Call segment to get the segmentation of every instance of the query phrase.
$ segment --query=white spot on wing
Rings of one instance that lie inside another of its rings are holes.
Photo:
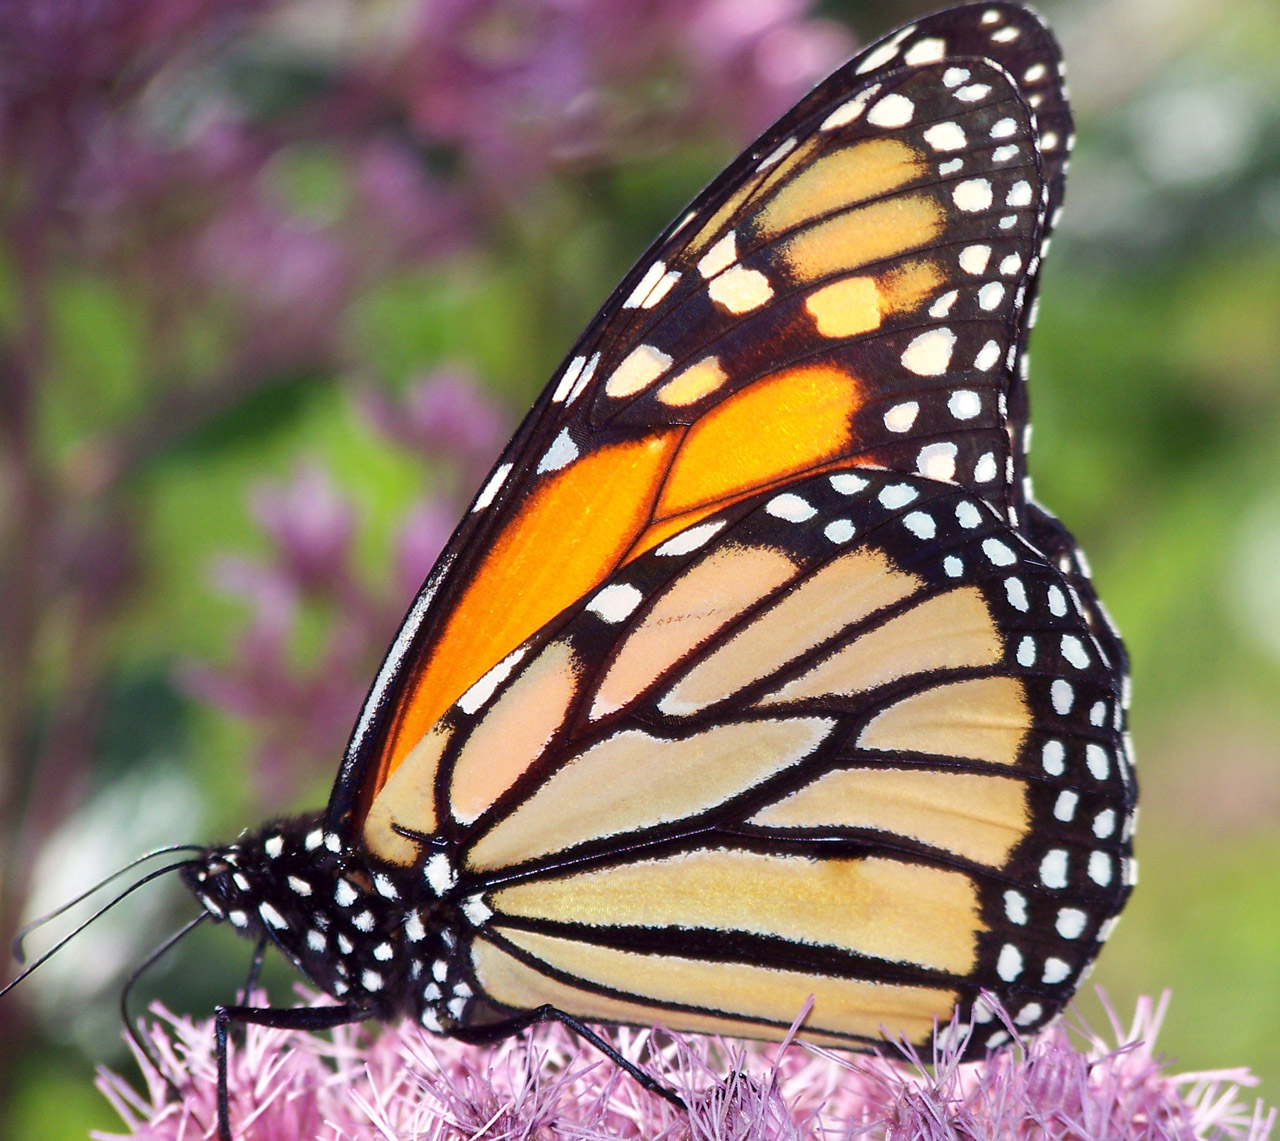
[[[1024,180],[1020,180],[1011,187],[1006,197],[1006,205],[1016,208],[1030,206],[1032,199],[1032,195],[1030,183]]]
[[[512,464],[508,462],[501,465],[494,471],[478,496],[472,508],[472,512],[484,510],[491,505],[497,493],[512,470]]]
[[[757,270],[738,264],[726,270],[708,283],[708,294],[714,302],[736,316],[759,308],[772,298],[773,290],[765,274]]]
[[[1004,895],[1005,913],[1011,922],[1020,925],[1024,925],[1028,922],[1027,901],[1025,895],[1018,891],[1011,889],[1005,891]]]
[[[1084,932],[1087,922],[1087,913],[1077,908],[1063,908],[1058,911],[1055,927],[1060,937],[1069,940],[1078,939]]]
[[[566,368],[552,396],[552,401],[558,403],[564,401],[573,387],[586,363],[586,358],[580,355],[574,357]]]
[[[653,550],[656,556],[677,556],[687,554],[701,547],[725,526],[725,520],[716,520],[697,525],[675,535]]]
[[[963,149],[968,143],[961,127],[956,122],[948,121],[935,124],[924,131],[922,137],[929,146],[936,151],[951,152]]]
[[[1052,889],[1062,889],[1067,885],[1068,875],[1067,851],[1058,847],[1047,852],[1040,863],[1040,881],[1046,887]]]
[[[622,308],[626,309],[637,308],[643,303],[651,292],[666,273],[666,264],[659,259],[651,265],[622,304]]]
[[[929,315],[939,319],[947,316],[952,306],[958,298],[957,290],[950,290],[938,297],[931,305],[928,311]]]
[[[956,185],[952,192],[953,200],[959,209],[966,212],[977,212],[988,209],[993,201],[992,188],[989,180],[980,178],[967,180]]]
[[[829,477],[829,483],[839,494],[852,495],[863,490],[868,486],[868,481],[859,475],[849,472],[840,472]]]
[[[948,408],[954,418],[962,421],[972,419],[979,415],[981,411],[981,400],[978,394],[971,390],[961,389],[952,393],[948,400]]]
[[[852,539],[855,533],[854,523],[847,519],[841,518],[832,521],[824,529],[824,536],[833,543],[842,544]]]
[[[891,129],[903,127],[911,121],[915,111],[914,103],[907,97],[896,93],[885,96],[872,107],[867,116],[867,122],[874,126]]]
[[[937,37],[929,37],[921,40],[912,46],[904,55],[904,62],[910,66],[921,66],[941,61],[946,55],[946,44],[944,40]]]
[[[1070,634],[1064,634],[1061,641],[1061,650],[1063,658],[1074,667],[1082,670],[1087,668],[1090,663],[1090,659],[1083,644],[1078,636]]]
[[[1110,884],[1113,876],[1113,863],[1110,855],[1105,852],[1095,850],[1091,852],[1088,864],[1088,872],[1089,878],[1099,885],[1104,887]]]
[[[511,673],[527,651],[525,647],[520,647],[496,664],[471,686],[457,701],[457,705],[465,714],[472,715],[487,702],[499,686]]]
[[[903,433],[908,431],[914,423],[919,411],[919,404],[915,400],[895,405],[885,412],[883,419],[886,428],[890,431],[897,433]]]
[[[958,454],[958,446],[950,442],[935,442],[922,447],[917,458],[917,469],[921,475],[934,480],[949,481],[954,479]]]
[[[904,517],[902,521],[907,530],[919,539],[927,541],[935,537],[936,533],[936,523],[932,516],[922,511],[913,511]]]
[[[643,593],[633,585],[624,583],[614,583],[597,592],[585,608],[594,613],[606,622],[613,623],[621,622],[633,612],[643,599]]]
[[[1047,984],[1056,984],[1065,981],[1071,974],[1070,965],[1064,960],[1058,957],[1051,956],[1045,959],[1042,981]]]
[[[1091,775],[1098,780],[1106,779],[1110,771],[1110,763],[1108,755],[1103,747],[1095,743],[1091,743],[1086,746],[1085,754],[1086,765]]]
[[[731,231],[717,241],[697,263],[697,270],[704,279],[709,279],[733,264],[736,259],[736,234]]]
[[[777,163],[794,149],[797,144],[796,138],[792,136],[782,142],[768,155],[757,164],[757,171],[765,171]]]
[[[895,510],[909,504],[919,497],[916,490],[907,484],[889,484],[882,488],[877,499],[882,506],[889,510]]]
[[[600,359],[601,354],[597,352],[592,355],[579,375],[567,397],[567,403],[571,404],[576,401],[588,384],[593,376]]]
[[[992,281],[982,286],[978,293],[978,305],[985,311],[994,311],[1004,299],[1005,289],[1001,283]]]
[[[856,69],[856,74],[863,74],[881,67],[895,59],[899,52],[898,42],[890,41],[871,51]]]
[[[876,84],[843,103],[829,114],[820,126],[820,130],[827,131],[839,128],[857,120],[865,110],[867,105],[880,89],[881,84]]]
[[[1007,545],[1000,540],[990,536],[982,542],[982,549],[988,560],[995,566],[1005,566],[1012,565],[1016,560],[1016,555]]]
[[[1012,982],[1019,977],[1023,969],[1023,957],[1020,951],[1011,944],[1005,944],[1000,951],[997,961],[996,969],[999,976],[1004,982]]]
[[[814,517],[817,513],[816,509],[806,500],[799,496],[792,493],[784,493],[773,498],[766,505],[765,510],[768,514],[777,518],[792,522],[804,522]]]
[[[559,470],[565,467],[578,457],[579,450],[566,427],[557,436],[539,462],[536,469],[539,474]]]
[[[605,384],[606,395],[617,398],[632,396],[650,386],[668,369],[672,362],[672,357],[651,345],[641,344],[632,350],[616,367]]]
[[[1072,686],[1063,679],[1057,679],[1050,685],[1050,693],[1051,703],[1055,711],[1060,715],[1064,716],[1069,713],[1074,703],[1074,691]]]
[[[1061,741],[1051,740],[1045,743],[1042,750],[1042,766],[1048,774],[1054,776],[1061,776],[1065,771],[1065,748]]]
[[[998,363],[1001,355],[1000,346],[996,340],[988,340],[979,351],[974,360],[974,367],[980,371],[988,371]]]
[[[941,376],[948,368],[957,336],[950,328],[942,327],[917,335],[902,353],[901,362],[912,373],[922,376]]]

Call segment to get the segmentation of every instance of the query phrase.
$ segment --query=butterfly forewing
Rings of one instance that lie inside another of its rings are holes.
[[[573,349],[490,476],[411,613],[366,706],[330,803],[329,824],[352,836],[384,783],[457,699],[500,672],[524,640],[603,582],[611,571],[733,501],[852,461],[957,482],[1005,513],[1020,507],[1023,397],[1016,369],[1043,237],[1059,193],[1070,120],[1060,91],[1058,55],[1046,30],[1024,9],[997,4],[942,12],[867,50],[811,94],[732,165],[638,263]]]

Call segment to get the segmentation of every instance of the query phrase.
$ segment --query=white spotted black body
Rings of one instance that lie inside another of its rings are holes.
[[[214,921],[227,921],[237,933],[254,942],[265,940],[280,950],[310,982],[358,1012],[357,1017],[383,1020],[408,1015],[437,1033],[455,1024],[472,992],[453,966],[451,952],[466,921],[454,901],[433,891],[424,876],[363,858],[356,849],[342,847],[336,834],[324,831],[319,813],[272,822],[226,846],[210,848],[182,872],[184,881]]]

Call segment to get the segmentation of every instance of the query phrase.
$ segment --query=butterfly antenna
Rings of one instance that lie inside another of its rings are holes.
[[[13,979],[0,989],[1,998],[29,976],[87,928],[136,890],[153,880],[189,865],[190,861],[183,860],[173,863],[149,873],[127,887],[81,923],[44,953],[32,962]],[[70,903],[28,927],[38,925],[54,915],[66,910]],[[104,884],[121,873],[117,872],[103,881]]]
[[[108,875],[78,895],[22,927],[14,937],[12,945],[12,957],[20,964],[26,962],[26,953],[23,945],[28,936],[33,932],[98,892],[112,882],[141,864],[159,856],[186,851],[198,852],[202,850],[198,844],[178,844],[155,849],[139,856]],[[110,906],[119,901],[120,895]]]
[[[158,1053],[148,1039],[142,1035],[139,1028],[130,1018],[128,1009],[129,1001],[135,986],[143,974],[197,926],[210,916],[203,912],[168,937],[133,969],[121,990],[119,1007],[126,1034],[138,1052],[146,1058],[151,1067],[176,1097],[182,1097],[182,1091],[164,1067]]]

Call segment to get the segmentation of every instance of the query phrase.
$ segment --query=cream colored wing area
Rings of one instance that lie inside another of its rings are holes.
[[[659,702],[659,709],[670,715],[692,714],[777,671],[781,666],[879,610],[908,597],[923,587],[923,579],[893,568],[887,556],[878,550],[859,550],[831,561],[796,587],[683,676]]]
[[[817,859],[733,850],[702,850],[547,879],[532,880],[498,890],[488,898],[500,925],[502,915],[569,924],[700,929],[778,937],[796,943],[829,947],[884,960],[967,975],[975,966],[977,933],[982,930],[976,884],[963,873],[884,858]]]
[[[788,582],[797,572],[796,564],[783,552],[769,547],[748,547],[731,543],[712,553],[686,571],[662,594],[636,629],[625,639],[595,696],[590,713],[593,721],[626,705],[648,687],[661,673],[760,599]]]
[[[722,803],[803,760],[815,751],[834,726],[835,720],[813,717],[741,722],[715,726],[681,739],[666,740],[635,729],[619,732],[570,759],[510,815],[496,824],[469,852],[468,866],[481,870],[511,866],[591,840],[601,839],[693,816]]]
[[[528,665],[470,733],[457,758],[453,769],[450,802],[454,816],[463,823],[471,823],[496,801],[540,755],[553,734],[563,723],[578,686],[574,655],[567,643],[553,642]]]
[[[1032,726],[1032,716],[1021,681],[1013,677],[1001,676],[958,681],[934,686],[892,704],[869,721],[856,740],[860,748],[941,755],[1011,765],[1017,761],[1021,746]]]
[[[760,704],[766,706],[791,701],[863,692],[910,675],[939,669],[989,666],[998,662],[1003,654],[1002,640],[980,589],[964,586],[929,599],[862,635],[786,685],[761,699]]]
[[[554,970],[632,998],[603,996],[553,979],[479,937],[472,946],[472,964],[483,991],[498,1002],[517,1009],[531,1009],[546,1003],[584,1018],[647,1024],[659,1021],[673,1029],[773,1037],[793,1021],[811,994],[816,1001],[805,1031],[873,1041],[881,1038],[881,1030],[921,1041],[932,1032],[934,1020],[948,1020],[958,997],[953,991],[929,987],[875,983],[727,962],[713,962],[616,950],[508,928],[501,933],[512,944]],[[703,1013],[657,1008],[653,1004],[690,1006]],[[738,1011],[742,1017],[720,1016],[717,1011]]]
[[[441,757],[451,735],[447,728],[439,724],[422,737],[390,777],[373,802],[364,822],[363,835],[366,848],[374,855],[394,864],[411,865],[421,853],[420,845],[395,831],[391,825],[396,824],[411,831],[429,835],[438,829],[435,811],[435,783]]]
[[[989,867],[1003,868],[1013,848],[1025,837],[1031,821],[1024,783],[1018,779],[983,774],[904,769],[853,768],[828,772],[804,787],[755,814],[748,823],[764,827],[785,829],[866,828],[902,835]]]

